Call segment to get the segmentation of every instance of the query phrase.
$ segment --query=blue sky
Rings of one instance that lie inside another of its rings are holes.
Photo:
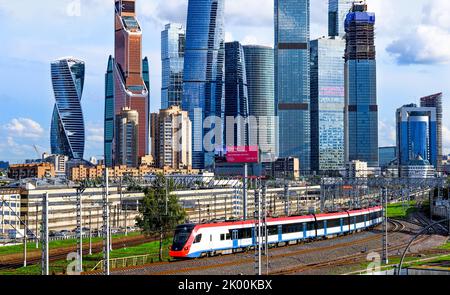
[[[0,86],[0,160],[19,162],[26,158],[37,158],[33,145],[37,145],[40,152],[49,151],[49,128],[54,101],[50,77],[50,61],[65,56],[73,56],[86,61],[86,79],[82,102],[87,134],[85,158],[103,154],[103,126],[104,78],[108,56],[113,53],[113,0],[0,0]],[[390,145],[395,143],[395,109],[406,103],[418,102],[419,97],[438,92],[444,92],[444,143],[446,152],[450,154],[450,124],[448,118],[450,111],[449,95],[450,89],[450,0],[368,0],[370,10],[377,14],[376,35],[378,75],[378,99],[380,107],[380,145]],[[149,57],[151,70],[151,106],[156,111],[160,105],[161,64],[160,59],[160,32],[166,22],[185,22],[188,0],[138,0],[138,15],[143,31],[143,54]],[[246,44],[258,44],[273,45],[273,0],[226,0],[226,41],[238,40]],[[311,0],[311,39],[327,35],[327,0]]]

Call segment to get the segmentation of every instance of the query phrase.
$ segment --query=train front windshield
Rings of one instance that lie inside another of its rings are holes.
[[[181,225],[176,228],[174,237],[173,241],[172,250],[175,251],[181,251],[188,240],[195,226],[196,225]]]

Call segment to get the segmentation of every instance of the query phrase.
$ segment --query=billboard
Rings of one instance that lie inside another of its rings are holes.
[[[258,146],[227,146],[226,151],[226,159],[228,163],[258,163],[259,161],[259,150]]]

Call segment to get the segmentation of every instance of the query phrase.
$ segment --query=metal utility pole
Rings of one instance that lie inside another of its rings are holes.
[[[35,236],[36,248],[37,250],[39,246],[38,231],[38,204],[36,204],[36,212],[35,219],[36,217],[35,222]]]
[[[28,222],[28,218],[27,216],[24,222],[24,237],[23,241],[24,245],[24,261],[23,266],[26,267],[27,267],[27,236],[28,226],[27,228]]]
[[[49,258],[48,237],[48,209],[49,204],[48,199],[48,193],[43,194],[42,213],[42,219],[41,236],[42,250],[41,263],[41,267],[42,275],[48,275],[49,273]]]
[[[383,211],[383,222],[382,247],[382,260],[386,266],[389,262],[388,257],[388,241],[387,220],[387,203],[388,205],[387,198],[387,188],[383,188],[382,190],[381,199],[381,204],[383,208],[382,213]]]
[[[5,232],[4,219],[5,214],[4,209],[5,204],[4,203],[4,197],[2,194],[1,207],[1,214],[2,212],[1,217],[2,215],[1,230],[2,236],[3,236]]]
[[[168,188],[169,190],[168,181],[168,176],[165,176],[165,215],[168,216],[168,198],[169,200],[168,193]]]
[[[82,206],[82,195],[85,190],[85,186],[81,186],[77,188],[76,199],[76,206],[77,228],[77,241],[78,263],[78,272],[82,273],[83,269],[83,261],[82,263],[83,257],[83,230],[82,213],[83,215]]]
[[[247,192],[248,186],[247,182],[248,178],[248,165],[246,162],[244,165],[244,170],[243,189],[243,219],[246,220],[247,220],[247,214],[248,208],[247,210],[248,202],[248,194]]]
[[[289,184],[285,178],[284,183],[284,192],[285,208],[284,210],[285,216],[289,216],[290,210],[290,203],[289,188]]]
[[[127,220],[127,216],[128,206],[126,203],[125,208],[125,236],[128,236],[128,231]]]
[[[103,196],[103,230],[102,228],[103,234],[103,268],[105,276],[110,274],[110,266],[109,262],[110,256],[110,242],[109,219],[109,173],[108,168],[105,168],[105,192]]]
[[[263,181],[262,184],[262,213],[263,215],[262,220],[263,224],[264,244],[264,254],[266,257],[266,275],[268,275],[269,269],[269,257],[268,238],[267,217],[267,201],[266,197],[267,193],[267,185],[265,181]]]
[[[197,199],[198,213],[198,224],[201,224],[201,212],[200,203],[200,199]]]
[[[262,247],[261,238],[261,203],[260,192],[259,181],[257,181],[257,183],[254,194],[254,207],[255,231],[254,236],[255,234],[255,274],[257,275],[261,275],[262,271],[261,267],[262,265],[261,260],[262,250],[261,245]]]
[[[92,255],[92,209],[90,209],[89,212],[89,255]]]

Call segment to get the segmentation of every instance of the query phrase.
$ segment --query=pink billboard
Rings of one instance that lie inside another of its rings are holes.
[[[259,161],[259,151],[258,146],[227,146],[226,157],[228,163],[258,163]]]

